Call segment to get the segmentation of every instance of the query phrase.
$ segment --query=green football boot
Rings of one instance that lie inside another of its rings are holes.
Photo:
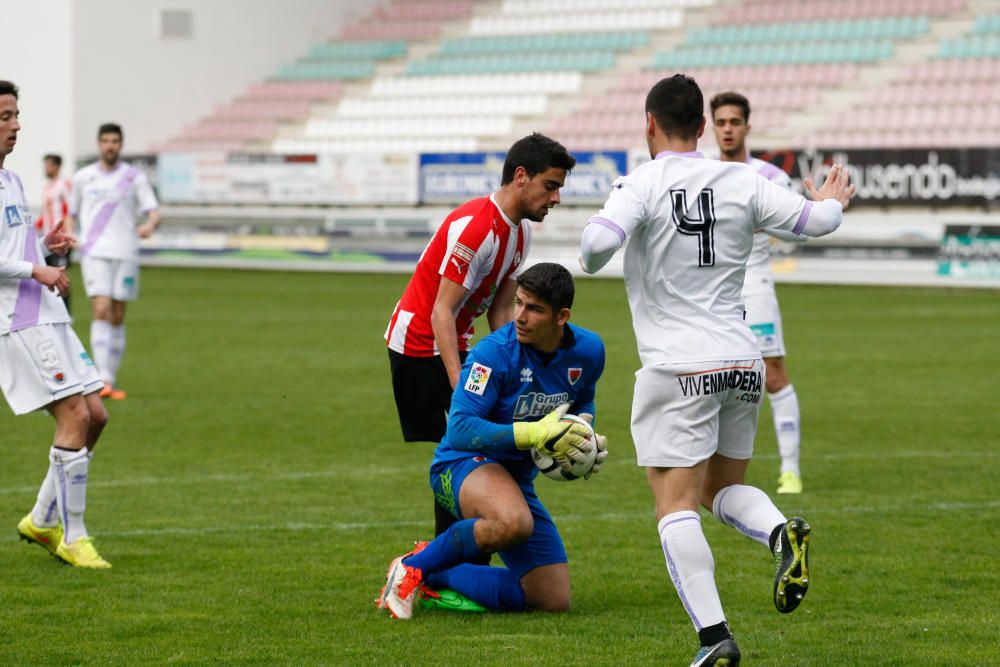
[[[418,604],[421,609],[434,609],[467,613],[484,613],[488,609],[459,593],[449,589],[435,590],[423,585],[420,590],[418,596]]]

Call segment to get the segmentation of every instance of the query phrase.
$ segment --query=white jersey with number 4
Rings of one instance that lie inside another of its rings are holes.
[[[681,153],[665,152],[614,182],[610,196],[601,211],[590,219],[582,241],[582,259],[587,270],[599,269],[603,261],[594,261],[595,253],[615,250],[606,243],[610,230],[618,235],[618,244],[628,239],[624,263],[625,279],[642,366],[657,364],[752,359],[760,356],[756,338],[745,323],[742,293],[746,265],[757,229],[775,228],[802,233],[814,205],[798,194],[775,185],[743,164],[705,159],[699,152]],[[840,222],[841,206],[835,201],[823,208],[823,218]]]
[[[771,256],[770,245],[770,237],[766,232],[760,231],[754,237],[754,244],[747,265],[743,294],[747,295],[770,292],[774,292],[774,278],[770,263]],[[750,168],[773,183],[790,190],[792,186],[790,178],[787,173],[774,164],[755,158],[751,158],[746,162]]]
[[[145,174],[137,168],[124,162],[120,162],[112,171],[105,171],[98,162],[78,170],[73,179],[70,212],[79,222],[79,228],[76,232],[80,245],[80,251],[83,258],[94,257],[119,260],[136,260],[139,255],[139,243],[136,228],[138,212],[147,213],[158,208],[158,203],[152,188]]]

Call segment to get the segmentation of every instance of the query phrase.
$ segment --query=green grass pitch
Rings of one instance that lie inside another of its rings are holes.
[[[146,269],[141,298],[128,313],[128,347],[121,379],[130,399],[109,405],[111,420],[91,466],[86,524],[115,569],[104,573],[73,570],[16,539],[15,524],[31,507],[45,470],[52,421],[40,414],[15,419],[4,407],[0,425],[0,665],[144,664],[209,665],[688,665],[697,639],[667,577],[644,473],[636,467],[628,427],[631,388],[638,359],[620,280],[580,280],[573,321],[600,332],[608,346],[608,365],[598,392],[599,427],[608,434],[612,456],[604,472],[587,482],[536,482],[566,541],[573,580],[573,611],[560,615],[459,615],[437,612],[419,614],[410,622],[392,621],[373,607],[388,561],[433,531],[426,471],[432,449],[400,442],[382,333],[406,276]],[[780,286],[790,375],[802,402],[804,495],[776,499],[783,512],[807,516],[814,529],[812,590],[799,610],[785,617],[770,602],[772,567],[766,550],[703,515],[723,603],[747,665],[902,665],[991,664],[1000,646],[997,524],[1000,519],[996,363],[1000,333],[998,292],[891,288]],[[773,493],[779,465],[766,402],[749,482]],[[77,279],[77,327],[86,342],[89,322]]]

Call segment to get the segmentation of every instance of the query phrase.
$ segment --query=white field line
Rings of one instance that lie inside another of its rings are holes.
[[[277,524],[233,525],[210,527],[169,527],[115,531],[101,531],[100,536],[113,537],[172,536],[241,533],[249,531],[287,531],[291,532],[320,530],[351,531],[374,529],[390,529],[429,526],[431,522],[429,518],[419,520],[407,519],[366,522],[296,522]],[[865,506],[825,507],[818,511],[826,514],[851,513],[920,513],[988,510],[1000,508],[1000,500],[977,503],[933,503],[887,506]],[[559,514],[554,517],[558,523],[607,522],[611,521],[648,520],[651,524],[655,523],[653,511],[643,512],[606,513],[590,514]],[[802,514],[811,514],[808,510]]]
[[[217,473],[176,477],[133,477],[122,479],[92,479],[87,484],[91,488],[145,487],[159,485],[197,485],[207,483],[238,483],[332,478],[359,479],[381,475],[411,474],[415,473],[426,475],[426,465],[413,465],[404,466],[369,466],[350,468],[307,471],[229,473]],[[996,451],[906,451],[891,453],[868,452],[848,453],[831,453],[820,455],[818,459],[826,461],[851,460],[864,460],[972,458],[985,459],[996,458],[1000,453]],[[24,486],[0,487],[0,495],[37,494],[38,485]],[[630,456],[611,459],[610,464],[636,466],[636,460]],[[778,460],[778,454],[761,454],[754,456],[754,460]]]

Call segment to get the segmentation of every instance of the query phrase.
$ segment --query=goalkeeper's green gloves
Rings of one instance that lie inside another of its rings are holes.
[[[584,479],[587,480],[593,475],[600,471],[608,456],[607,443],[607,438],[595,432],[594,438],[597,445],[597,452],[594,463],[589,473],[584,476]],[[579,416],[584,419],[593,426],[594,415],[587,413],[581,413]]]
[[[574,461],[584,461],[588,452],[593,448],[589,430],[581,424],[571,421],[561,421],[571,405],[566,403],[559,406],[539,421],[531,422],[513,422],[515,444],[519,449],[528,450],[535,448],[562,464],[567,463],[570,459]]]

